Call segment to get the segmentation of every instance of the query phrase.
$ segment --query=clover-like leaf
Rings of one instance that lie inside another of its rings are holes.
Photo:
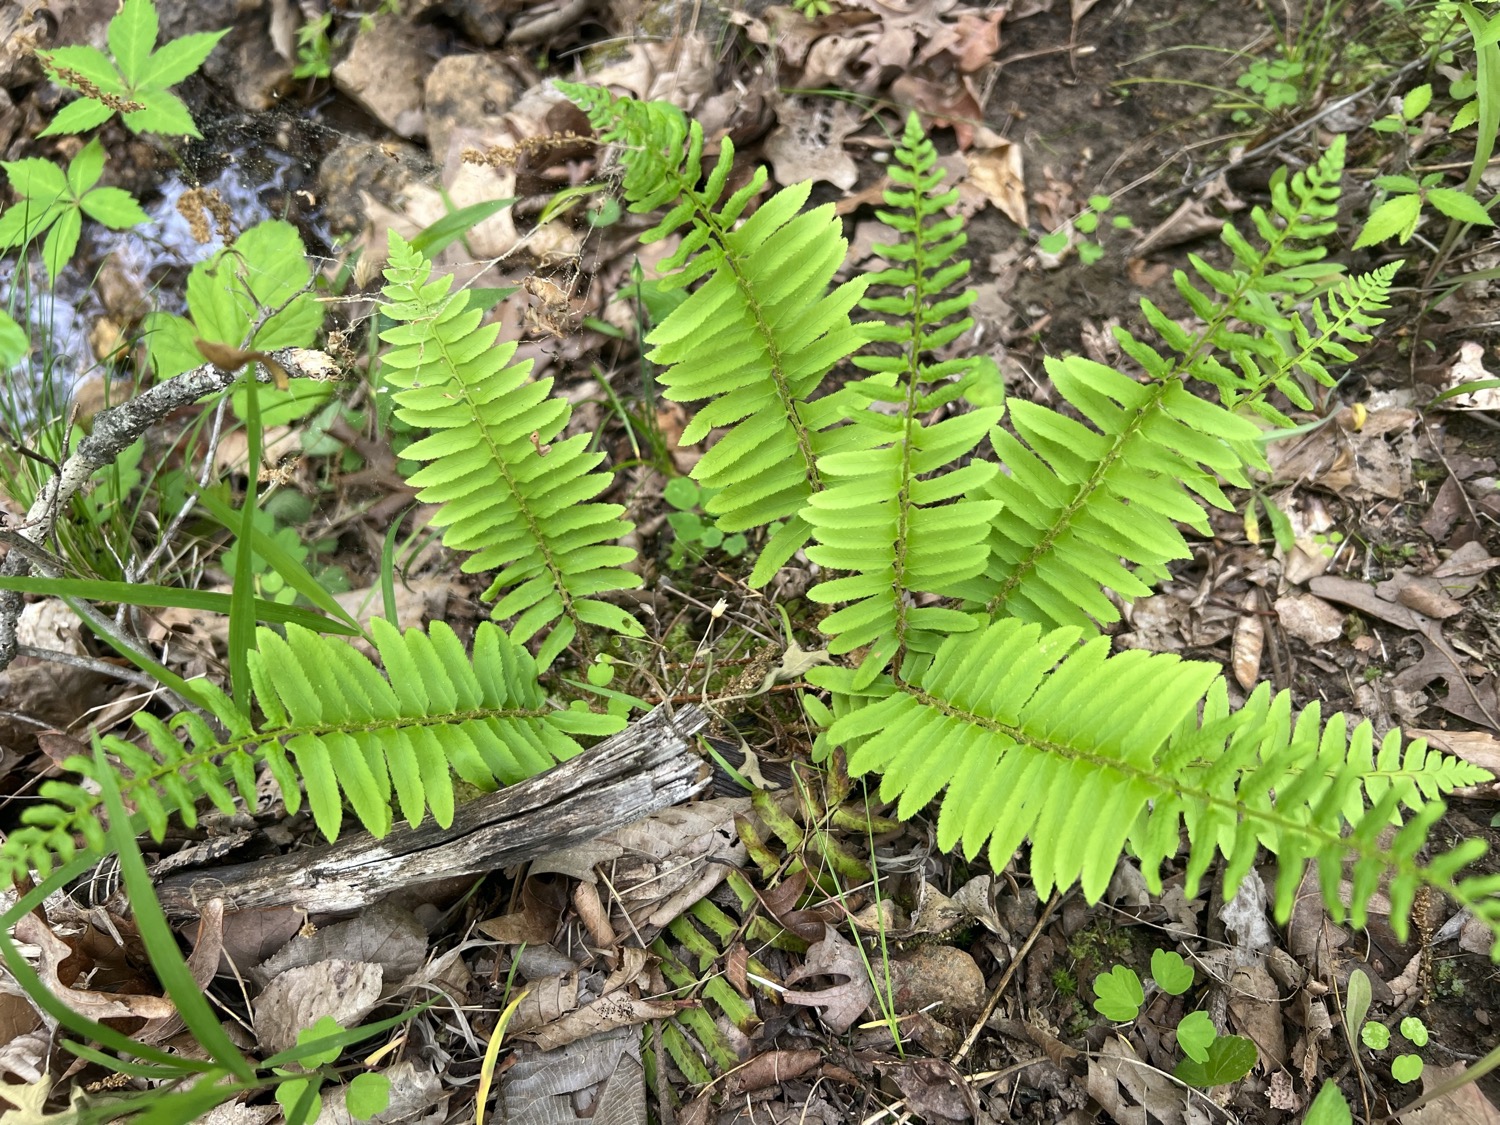
[[[1194,979],[1194,971],[1177,952],[1158,949],[1153,952],[1151,962],[1151,974],[1156,983],[1164,992],[1174,996],[1182,995],[1192,986]]]
[[[390,1081],[387,1075],[367,1072],[355,1076],[348,1084],[345,1103],[350,1116],[357,1120],[367,1120],[386,1110],[390,1102]]]
[[[1421,1075],[1424,1068],[1424,1062],[1420,1056],[1413,1054],[1402,1054],[1392,1061],[1391,1068],[1392,1077],[1397,1081],[1404,1084],[1416,1081]]]
[[[1100,975],[1094,981],[1095,998],[1094,1008],[1108,1019],[1115,1022],[1127,1022],[1136,1018],[1144,1001],[1144,991],[1139,976],[1127,966],[1118,965],[1108,972]]]
[[[1390,1043],[1390,1032],[1388,1026],[1375,1021],[1366,1022],[1361,1030],[1361,1041],[1372,1050],[1384,1050]]]
[[[1304,1118],[1303,1125],[1352,1125],[1352,1115],[1348,1104],[1335,1082],[1327,1081],[1322,1086]]]
[[[1421,1047],[1427,1044],[1429,1037],[1428,1029],[1425,1024],[1419,1017],[1410,1016],[1403,1019],[1399,1026],[1399,1030],[1403,1037],[1416,1046]]]
[[[1253,1041],[1240,1036],[1220,1036],[1209,1045],[1207,1060],[1201,1061],[1189,1058],[1179,1063],[1174,1072],[1178,1079],[1191,1085],[1206,1088],[1227,1084],[1243,1078],[1255,1064],[1258,1056]]]
[[[1190,1013],[1179,1022],[1176,1031],[1178,1046],[1188,1058],[1201,1063],[1208,1061],[1210,1047],[1218,1037],[1217,1032],[1209,1015],[1201,1010]]]

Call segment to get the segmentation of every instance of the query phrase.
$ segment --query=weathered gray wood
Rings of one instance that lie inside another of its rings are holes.
[[[228,911],[284,906],[298,907],[314,914],[354,912],[403,887],[500,869],[593,837],[694,796],[709,786],[712,772],[692,748],[689,738],[707,724],[707,717],[695,708],[657,708],[622,732],[544,774],[463,804],[446,830],[428,821],[415,829],[402,826],[379,840],[361,830],[328,845],[249,863],[171,873],[159,880],[157,891],[168,916],[178,919],[196,917],[199,903],[222,897]]]

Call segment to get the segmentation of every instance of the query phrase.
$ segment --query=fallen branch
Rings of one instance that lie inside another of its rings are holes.
[[[336,843],[250,863],[172,873],[159,880],[157,891],[164,909],[174,919],[193,918],[211,899],[223,898],[228,912],[291,906],[313,914],[349,913],[363,909],[395,891],[455,876],[476,875],[504,868],[591,838],[697,795],[710,785],[711,773],[688,740],[708,723],[707,715],[692,706],[671,712],[661,705],[620,733],[550,771],[461,805],[448,829],[428,822],[416,828],[399,828],[379,840],[365,832],[352,833]],[[113,909],[125,908],[118,894]]]

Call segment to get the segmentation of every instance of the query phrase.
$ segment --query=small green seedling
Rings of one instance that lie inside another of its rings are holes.
[[[1236,85],[1254,95],[1260,106],[1266,113],[1273,114],[1280,109],[1295,107],[1301,99],[1301,90],[1305,67],[1301,60],[1285,58],[1253,59],[1248,69],[1236,80]],[[1236,110],[1231,119],[1240,124],[1250,123],[1251,115],[1244,110]]]
[[[148,217],[131,194],[118,187],[97,186],[103,171],[105,155],[102,143],[95,137],[74,156],[65,171],[47,159],[29,158],[1,163],[17,198],[0,219],[0,251],[30,243],[45,233],[41,257],[52,283],[71,259],[78,244],[84,215],[114,230],[124,230],[145,222]]]
[[[1067,225],[1040,238],[1037,245],[1045,254],[1060,255],[1067,250],[1072,240],[1072,231],[1082,236],[1093,236],[1098,230],[1101,217],[1111,209],[1113,201],[1109,195],[1096,194],[1089,197],[1087,208],[1071,222],[1071,233]],[[1092,265],[1104,256],[1105,250],[1103,246],[1087,237],[1080,237],[1075,244],[1080,262],[1085,265]],[[1127,215],[1116,215],[1111,218],[1110,225],[1118,230],[1132,229],[1133,223]]]
[[[664,489],[664,499],[676,510],[667,514],[667,521],[675,533],[667,563],[670,570],[681,570],[690,553],[696,558],[710,549],[718,548],[731,558],[737,558],[747,550],[748,542],[743,532],[727,535],[716,526],[712,518],[702,514],[702,509],[716,490],[701,487],[688,477],[677,477],[668,481]]]
[[[1397,1081],[1404,1084],[1416,1081],[1421,1075],[1424,1065],[1422,1058],[1414,1053],[1401,1053],[1391,1061],[1391,1075]],[[1391,1045],[1391,1031],[1387,1025],[1374,1020],[1364,1023],[1360,1033],[1361,1042],[1372,1051],[1384,1050]],[[1417,1017],[1411,1016],[1403,1019],[1398,1026],[1398,1034],[1413,1046],[1420,1048],[1428,1042],[1429,1034],[1425,1024]]]
[[[1417,87],[1410,91],[1403,97],[1399,111],[1391,113],[1384,118],[1375,121],[1370,125],[1373,130],[1384,133],[1403,133],[1409,136],[1419,135],[1421,127],[1416,121],[1430,104],[1433,96],[1432,85],[1428,83]]]
[[[1175,1068],[1175,1076],[1187,1084],[1202,1088],[1224,1085],[1244,1077],[1258,1060],[1254,1043],[1241,1036],[1219,1036],[1208,1013],[1194,1010],[1180,1021],[1176,1030],[1178,1044],[1186,1057]],[[1138,975],[1127,966],[1118,965],[1095,979],[1095,1009],[1113,1022],[1128,1022],[1137,1018],[1145,999],[1144,987]],[[1177,952],[1157,949],[1152,956],[1152,979],[1161,991],[1173,996],[1185,994],[1193,985],[1194,971]]]
[[[1457,222],[1485,226],[1495,226],[1486,209],[1468,190],[1437,186],[1443,181],[1443,172],[1432,172],[1417,180],[1405,175],[1376,176],[1373,184],[1387,193],[1387,197],[1370,215],[1353,247],[1358,249],[1374,245],[1394,237],[1400,245],[1412,239],[1420,224],[1425,206],[1429,204],[1442,215]]]

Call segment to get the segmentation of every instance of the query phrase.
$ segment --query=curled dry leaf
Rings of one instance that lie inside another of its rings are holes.
[[[963,1079],[953,1064],[943,1058],[914,1059],[890,1068],[886,1071],[903,1095],[910,1110],[931,1125],[970,1120],[978,1116],[977,1100],[972,1089]]]
[[[378,1004],[382,993],[383,973],[378,964],[332,959],[290,969],[275,978],[252,1004],[253,1025],[260,1048],[270,1054],[289,1049],[296,1044],[298,1034],[329,1015],[346,1028],[356,1027]]]
[[[1010,141],[996,138],[994,143],[986,147],[977,147],[964,155],[968,165],[968,180],[982,191],[991,204],[1024,231],[1028,226],[1028,217],[1021,149]]]
[[[803,1050],[774,1050],[761,1053],[728,1075],[723,1082],[725,1093],[731,1097],[773,1087],[800,1077],[822,1062],[822,1051],[814,1049]]]
[[[426,959],[428,943],[427,931],[411,912],[388,903],[380,903],[346,921],[327,926],[310,935],[296,937],[281,950],[251,971],[252,979],[264,986],[289,969],[335,959],[373,963],[381,967],[385,980],[398,981],[416,971]]]
[[[1259,673],[1264,650],[1265,632],[1264,622],[1259,612],[1260,598],[1256,590],[1247,592],[1241,604],[1241,614],[1234,631],[1231,653],[1231,663],[1236,681],[1247,693],[1259,683]]]
[[[14,936],[19,941],[36,947],[40,950],[37,972],[51,993],[74,1011],[90,1019],[99,1020],[139,1017],[149,1020],[166,1019],[176,1014],[175,1006],[165,997],[144,995],[110,994],[89,990],[74,989],[63,983],[58,974],[59,966],[73,955],[73,949],[55,934],[36,912],[24,916],[14,927]]]
[[[842,1034],[852,1026],[872,1001],[874,993],[859,952],[832,927],[827,927],[821,940],[810,946],[803,964],[786,975],[786,983],[790,985],[815,977],[842,978],[842,982],[819,990],[799,991],[788,989],[782,994],[783,1001],[790,1004],[817,1008],[825,1023],[834,1034]]]

